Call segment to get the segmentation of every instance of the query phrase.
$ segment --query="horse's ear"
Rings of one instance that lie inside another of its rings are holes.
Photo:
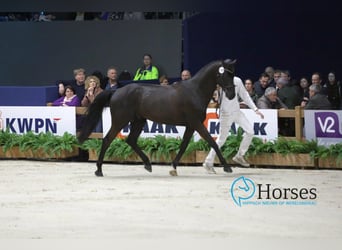
[[[235,64],[237,60],[236,59],[232,60],[230,59],[226,59],[224,62],[224,63],[229,64]]]

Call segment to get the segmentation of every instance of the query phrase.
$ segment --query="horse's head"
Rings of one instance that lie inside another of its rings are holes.
[[[222,88],[222,89],[225,93],[227,98],[230,100],[234,98],[235,96],[235,87],[234,82],[235,66],[236,60],[225,59],[221,64],[218,69],[218,74],[217,72],[218,79],[218,83]]]

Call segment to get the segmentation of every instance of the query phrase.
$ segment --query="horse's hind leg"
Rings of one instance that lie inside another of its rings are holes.
[[[139,148],[137,144],[137,140],[146,122],[146,120],[144,119],[139,119],[141,120],[136,120],[132,122],[131,123],[130,132],[126,140],[126,141],[132,148],[140,157],[143,161],[144,163],[144,167],[147,171],[152,172],[152,167],[150,161],[144,152]]]
[[[112,126],[111,128],[105,137],[103,138],[101,150],[96,164],[97,166],[97,170],[95,171],[95,175],[101,177],[103,176],[102,167],[104,156],[107,149],[116,136],[120,130]]]
[[[180,148],[175,158],[172,163],[173,168],[174,169],[170,171],[170,175],[175,176],[177,176],[177,172],[176,169],[182,156],[184,153],[188,145],[192,135],[193,135],[194,129],[190,129],[189,127],[186,127],[186,129],[184,133],[182,143],[181,142]]]

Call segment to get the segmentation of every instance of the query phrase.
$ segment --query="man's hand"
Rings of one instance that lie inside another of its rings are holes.
[[[254,112],[262,118],[260,119],[264,119],[264,117],[263,112],[262,114],[259,110],[258,110]]]

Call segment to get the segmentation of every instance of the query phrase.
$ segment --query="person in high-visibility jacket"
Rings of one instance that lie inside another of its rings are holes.
[[[136,73],[133,80],[154,80],[159,78],[159,73],[157,67],[156,67],[152,65],[152,56],[149,54],[144,54],[143,61],[143,65],[142,67],[137,69]]]

